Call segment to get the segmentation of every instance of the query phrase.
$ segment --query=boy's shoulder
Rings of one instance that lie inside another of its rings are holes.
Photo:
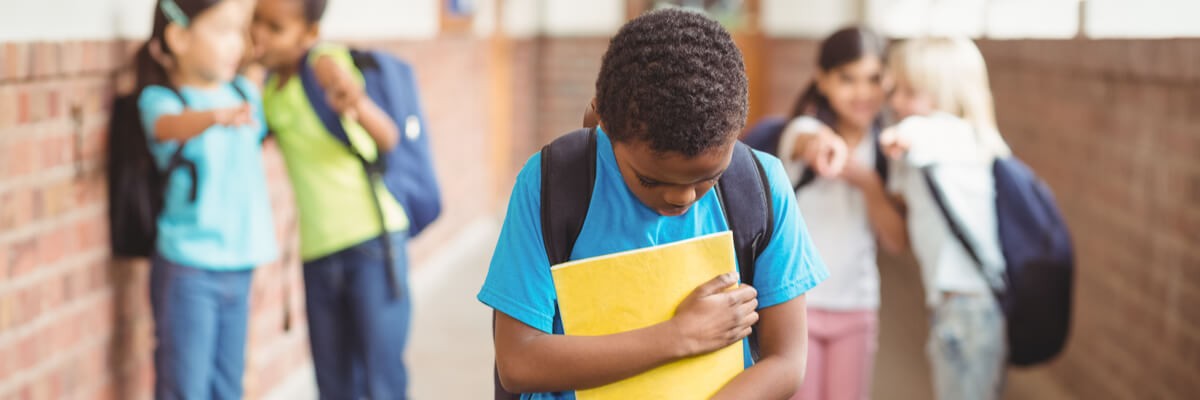
[[[536,152],[529,157],[517,175],[514,191],[519,190],[529,190],[540,193],[541,186],[542,166],[542,158],[540,152]]]
[[[772,154],[760,151],[755,149],[750,149],[762,167],[772,194],[775,195],[781,194],[792,195],[792,188],[790,178],[788,178],[786,170],[781,160]]]

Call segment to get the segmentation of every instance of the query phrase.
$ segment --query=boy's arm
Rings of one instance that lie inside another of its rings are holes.
[[[177,114],[165,114],[157,118],[154,123],[154,137],[160,141],[185,141],[201,134],[209,128],[215,125],[236,126],[247,125],[253,123],[252,111],[248,103],[238,107],[200,111],[185,110]]]
[[[395,122],[367,96],[364,90],[347,69],[337,64],[333,57],[328,55],[323,55],[318,57],[313,67],[318,82],[327,94],[327,101],[332,109],[340,115],[347,116],[357,121],[370,135],[381,153],[389,151],[395,147],[399,138],[398,128]]]
[[[725,290],[736,282],[736,274],[724,274],[698,287],[680,306],[672,319],[646,328],[606,336],[570,336],[549,334],[529,326],[501,312],[495,312],[495,349],[498,370],[502,385],[510,392],[530,393],[588,389],[619,381],[683,357],[709,353],[741,340],[750,333],[750,326],[758,320],[756,292],[752,287],[744,285],[732,290]]]
[[[761,359],[751,367],[740,374],[718,392],[712,399],[788,399],[797,391],[803,381],[805,373],[807,345],[806,308],[805,296],[802,295],[786,302],[760,310],[761,318],[758,327],[758,337]]]
[[[373,139],[377,147],[382,154],[391,150],[397,145],[399,137],[398,127],[394,121],[379,107],[368,96],[362,95],[350,115],[355,117]]]

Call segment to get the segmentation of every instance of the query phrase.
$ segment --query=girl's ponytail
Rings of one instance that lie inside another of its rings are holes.
[[[170,86],[170,81],[167,69],[163,62],[163,58],[168,56],[161,54],[161,50],[155,50],[153,47],[161,46],[161,40],[152,38],[142,45],[135,55],[136,81],[136,86],[139,91],[150,85]],[[162,55],[155,55],[159,53]]]

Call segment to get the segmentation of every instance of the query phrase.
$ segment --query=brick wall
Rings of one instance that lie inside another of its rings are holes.
[[[443,196],[443,214],[436,223],[413,242],[412,256],[418,264],[430,255],[437,245],[454,236],[457,230],[476,218],[492,215],[496,198],[491,189],[500,172],[492,170],[489,160],[491,139],[488,118],[487,84],[489,77],[486,41],[464,36],[444,36],[434,40],[414,41],[369,42],[361,45],[390,51],[413,64],[418,79],[435,157],[435,164]]]
[[[103,157],[110,100],[117,90],[118,74],[131,46],[120,42],[0,43],[0,399],[146,399],[151,397],[153,335],[148,303],[147,268],[144,262],[117,262],[109,259]],[[471,38],[442,38],[434,41],[376,43],[414,62],[422,89],[446,203],[442,220],[414,243],[413,257],[417,264],[472,219],[492,213],[494,197],[487,189],[494,179],[487,163],[486,100],[474,95],[486,80],[479,41]],[[255,275],[245,381],[247,398],[260,398],[308,361],[301,278],[296,253],[294,209],[282,161],[276,148],[268,142],[265,156],[278,235],[284,246],[285,260],[258,268]],[[290,329],[284,330],[285,315],[290,317]]]
[[[1049,368],[1053,377],[1080,398],[1122,398],[1161,399],[1190,397],[1200,389],[1200,314],[1194,308],[1200,304],[1200,163],[1200,40],[1133,41],[991,41],[980,44],[990,66],[1000,128],[1016,153],[1028,162],[1053,187],[1073,233],[1078,255],[1077,288],[1073,338],[1064,357]]]
[[[766,82],[765,109],[766,115],[781,116],[789,114],[800,92],[806,88],[814,75],[816,70],[816,54],[818,50],[818,42],[806,40],[765,39],[765,54],[766,60],[764,70],[765,74],[763,78]],[[756,121],[748,121],[748,126],[752,126]]]
[[[599,72],[602,57],[608,45],[608,38],[592,37],[590,38],[544,38],[539,40],[540,50],[537,67],[538,85],[537,113],[539,146],[560,135],[581,127],[583,112],[595,93],[595,82]]]
[[[538,150],[543,143],[539,107],[541,75],[538,70],[543,52],[538,39],[524,39],[514,41],[512,47],[512,60],[513,112],[512,129],[513,137],[510,161],[511,171],[518,171],[532,153]],[[511,186],[511,179],[500,184],[501,195],[506,197]],[[568,125],[561,129],[569,129]]]
[[[1078,258],[1073,335],[1065,354],[1048,367],[1038,371],[1066,393],[1082,399],[1115,398],[1161,399],[1186,397],[1200,388],[1200,314],[1194,310],[1200,300],[1200,203],[1200,40],[1063,40],[981,41],[979,46],[988,60],[1000,127],[1016,154],[1029,164],[1052,186],[1074,235]],[[812,40],[770,40],[769,111],[784,114],[811,77],[816,48]]]

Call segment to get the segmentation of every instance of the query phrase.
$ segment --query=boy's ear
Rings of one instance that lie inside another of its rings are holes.
[[[599,116],[596,112],[595,105],[595,99],[593,98],[586,108],[583,117],[583,124],[582,124],[584,128],[594,128],[600,124],[600,120]]]
[[[309,24],[304,34],[302,39],[304,43],[306,48],[311,47],[316,44],[320,36],[320,27],[318,23]]]

